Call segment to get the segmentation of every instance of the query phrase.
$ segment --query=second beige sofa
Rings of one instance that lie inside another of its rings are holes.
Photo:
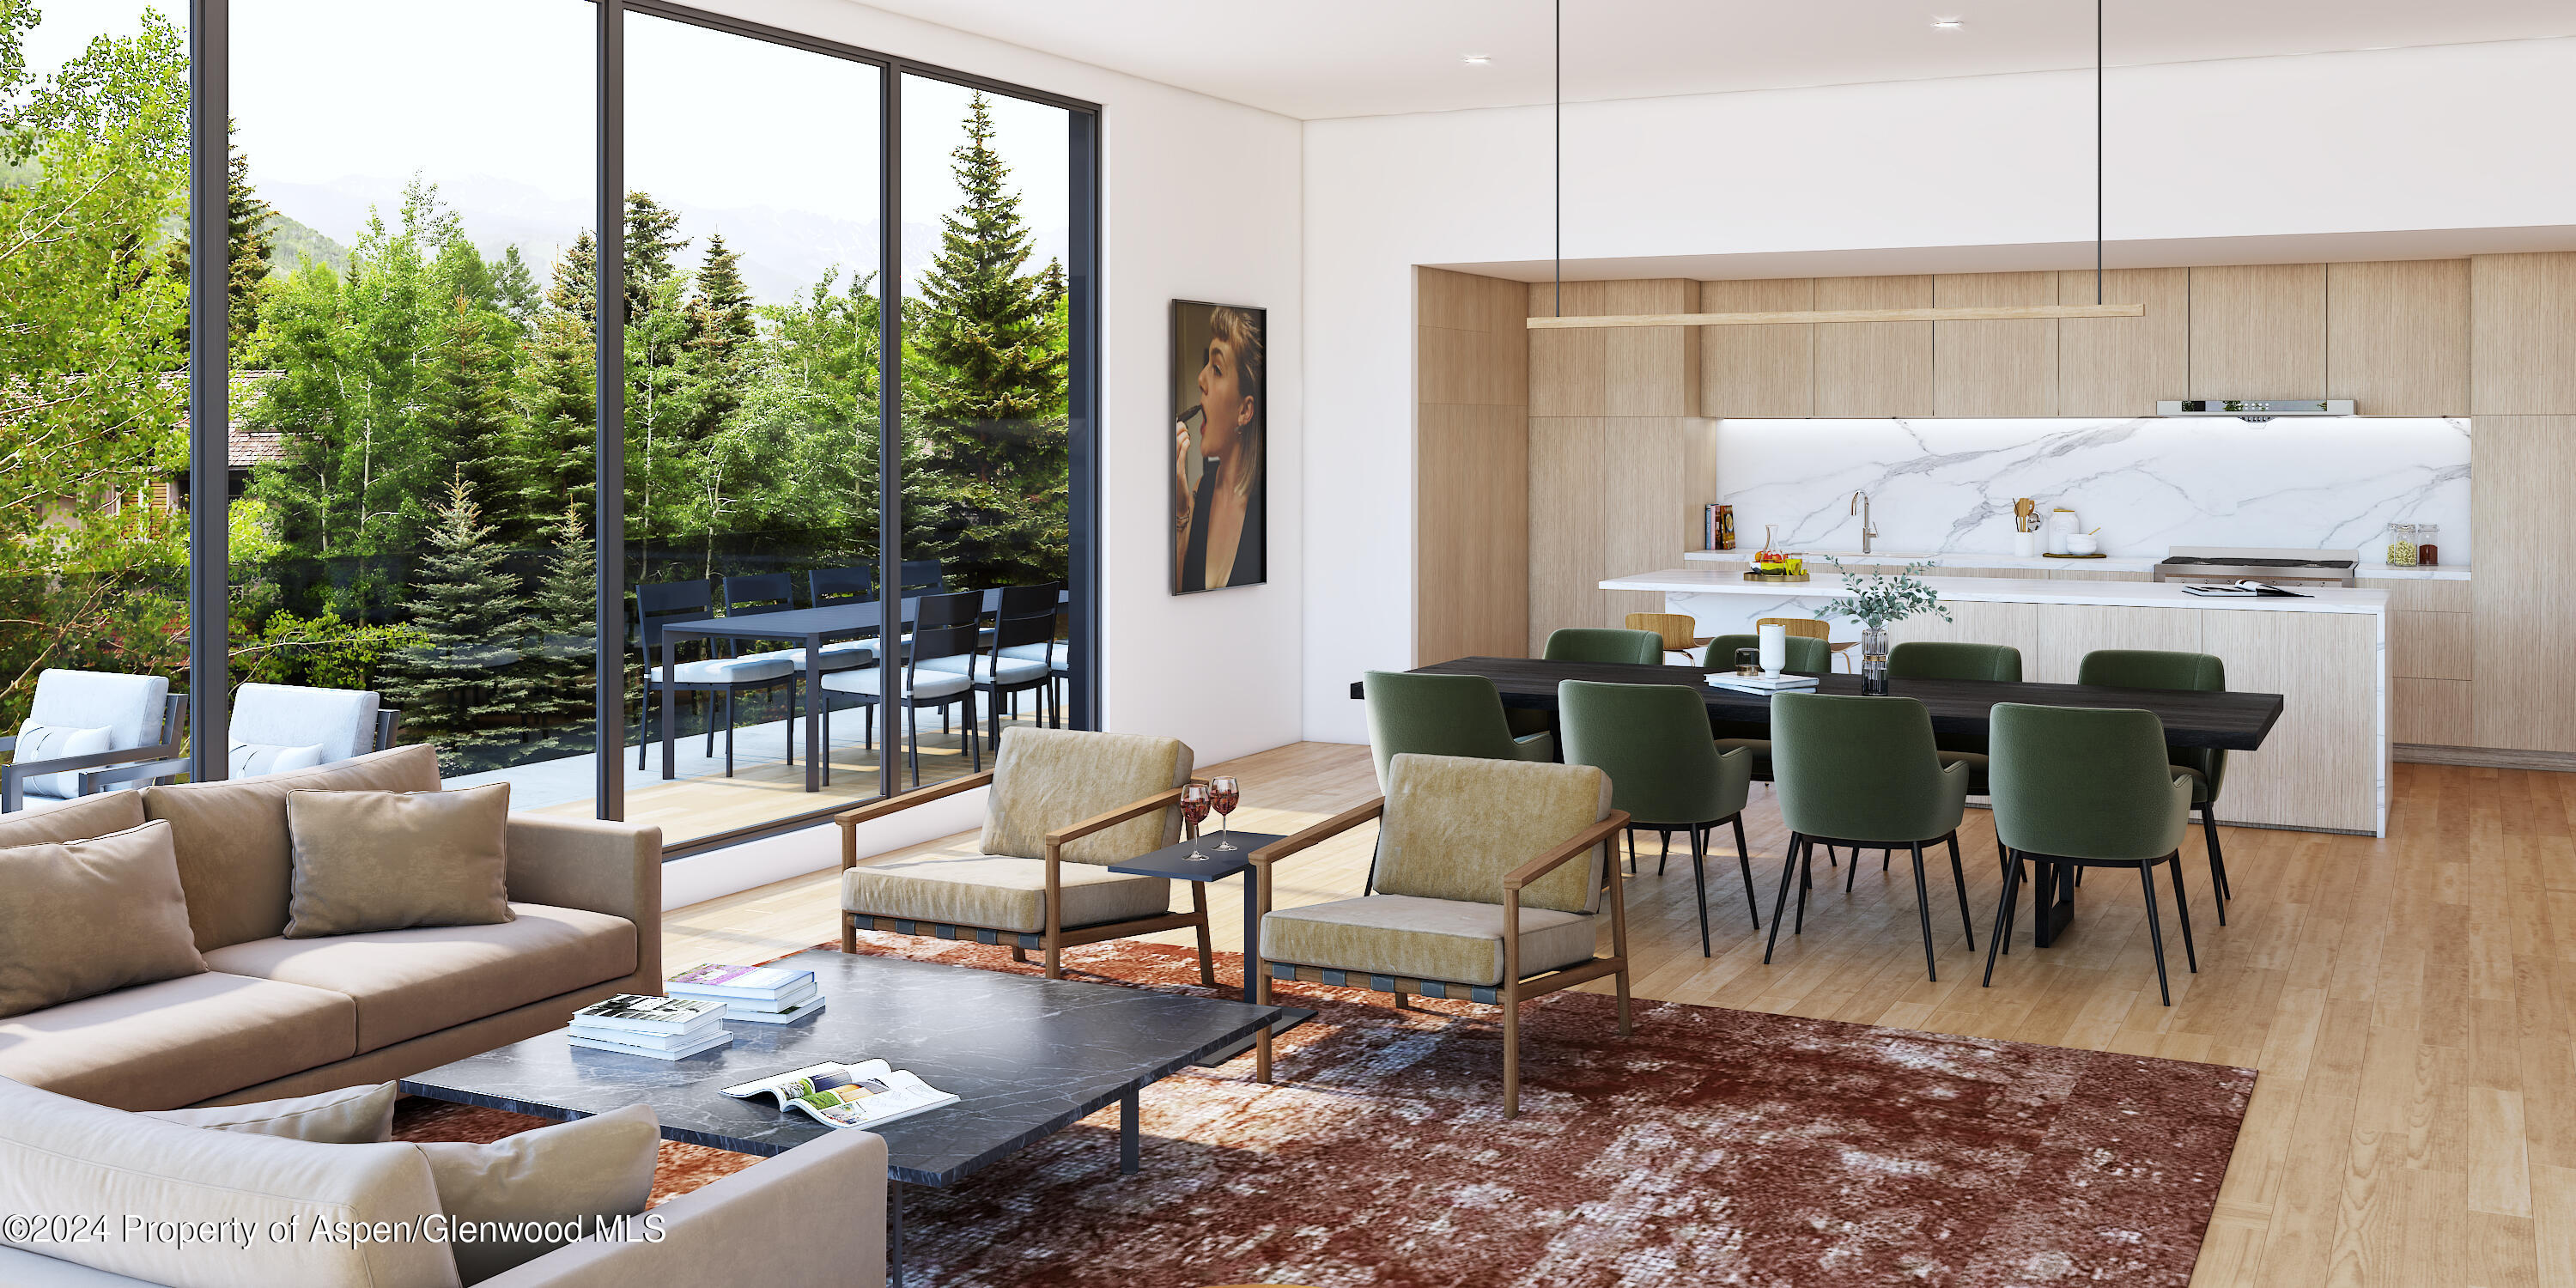
[[[43,813],[0,819],[0,847],[103,836],[157,819],[170,822],[190,924],[209,969],[0,1020],[0,1076],[117,1109],[150,1110],[263,1100],[392,1080],[560,1027],[574,1010],[617,992],[660,993],[660,835],[657,827],[512,815],[507,826],[508,892],[516,919],[496,925],[418,928],[311,939],[285,939],[291,865],[284,796],[293,789],[435,791],[440,785],[435,752],[416,744],[292,774],[108,793]]]

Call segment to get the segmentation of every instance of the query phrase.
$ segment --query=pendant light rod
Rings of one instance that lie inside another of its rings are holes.
[[[2104,175],[2105,171],[2104,92],[2104,0],[2096,0],[2096,111],[2097,229],[2096,304],[2103,303],[2105,223]]]
[[[1554,225],[1554,312],[1560,319],[1563,315],[1562,302],[1563,158],[1562,135],[1563,92],[1562,87],[1562,28],[1563,0],[1555,0],[1554,13],[1553,167]]]
[[[2142,304],[2095,304],[1760,312],[1534,317],[1527,320],[1528,329],[1575,329],[1692,326],[1829,324],[1849,323],[2047,320],[2143,317]]]

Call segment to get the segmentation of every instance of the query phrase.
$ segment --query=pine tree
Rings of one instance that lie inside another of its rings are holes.
[[[507,553],[492,541],[471,485],[460,470],[448,487],[446,501],[436,506],[427,546],[410,588],[411,624],[420,641],[391,660],[388,689],[404,710],[404,722],[437,746],[450,773],[469,769],[472,753],[496,740],[492,729],[515,722],[505,671],[518,661],[513,630],[526,614],[520,580],[503,565]]]
[[[588,744],[587,726],[594,716],[596,629],[594,590],[596,573],[594,540],[578,505],[568,502],[549,532],[552,552],[532,592],[528,615],[514,633],[528,642],[520,671],[524,678],[512,704],[521,721],[542,721],[552,727],[551,741],[572,749]]]
[[[1020,196],[1006,188],[1009,168],[992,146],[993,126],[985,97],[970,98],[965,144],[952,152],[953,170],[964,201],[943,219],[942,248],[922,280],[920,325],[908,326],[907,393],[927,474],[916,490],[923,514],[971,575],[1013,581],[1062,575],[1066,541],[1066,337],[1060,308],[1060,273],[1023,274],[1035,241],[1019,210]]]
[[[257,194],[249,179],[249,162],[238,142],[230,144],[227,190],[228,298],[230,348],[237,358],[261,321],[262,285],[270,273],[275,240],[268,225],[275,216],[274,208]],[[177,282],[187,282],[192,258],[192,240],[185,228],[172,245],[166,270]],[[238,121],[229,122],[229,136],[238,136]],[[190,333],[184,322],[179,329],[183,344]]]
[[[709,433],[741,405],[747,358],[757,334],[752,298],[740,272],[741,253],[729,249],[719,233],[710,235],[703,267],[697,275],[690,304],[689,356],[700,379],[709,386],[705,412],[710,420]]]
[[[525,260],[516,244],[505,247],[493,266],[493,286],[494,302],[524,333],[533,323],[541,303],[541,298]]]
[[[676,271],[677,258],[689,241],[675,235],[680,213],[662,207],[648,194],[637,190],[628,194],[623,265],[629,322],[639,319],[654,306],[656,289]]]
[[[523,372],[515,437],[509,448],[509,483],[520,514],[547,515],[559,501],[585,507],[593,505],[595,488],[595,240],[585,230],[556,265],[541,308],[535,316]],[[533,539],[534,532],[514,532],[513,540]]]

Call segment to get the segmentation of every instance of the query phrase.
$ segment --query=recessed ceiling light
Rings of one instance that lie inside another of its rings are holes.
[[[1480,66],[1489,65],[1492,60],[1488,54],[1469,53],[1462,55],[1463,62],[1469,65]]]
[[[1964,27],[1964,19],[1957,17],[1937,17],[1931,20],[1931,26],[1938,30],[1957,30]]]

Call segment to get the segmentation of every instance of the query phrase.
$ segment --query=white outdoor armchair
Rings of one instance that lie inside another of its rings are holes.
[[[326,766],[394,746],[400,712],[383,706],[375,691],[246,683],[233,696],[228,733],[227,764],[229,777],[244,777]],[[83,773],[84,794],[106,789],[167,782],[189,770],[189,760],[175,756],[146,763],[122,765]]]
[[[55,669],[40,672],[29,715],[16,734],[0,739],[0,748],[10,759],[0,770],[0,812],[50,808],[97,789],[87,784],[90,771],[173,756],[179,752],[185,728],[187,698],[171,695],[166,677]]]

